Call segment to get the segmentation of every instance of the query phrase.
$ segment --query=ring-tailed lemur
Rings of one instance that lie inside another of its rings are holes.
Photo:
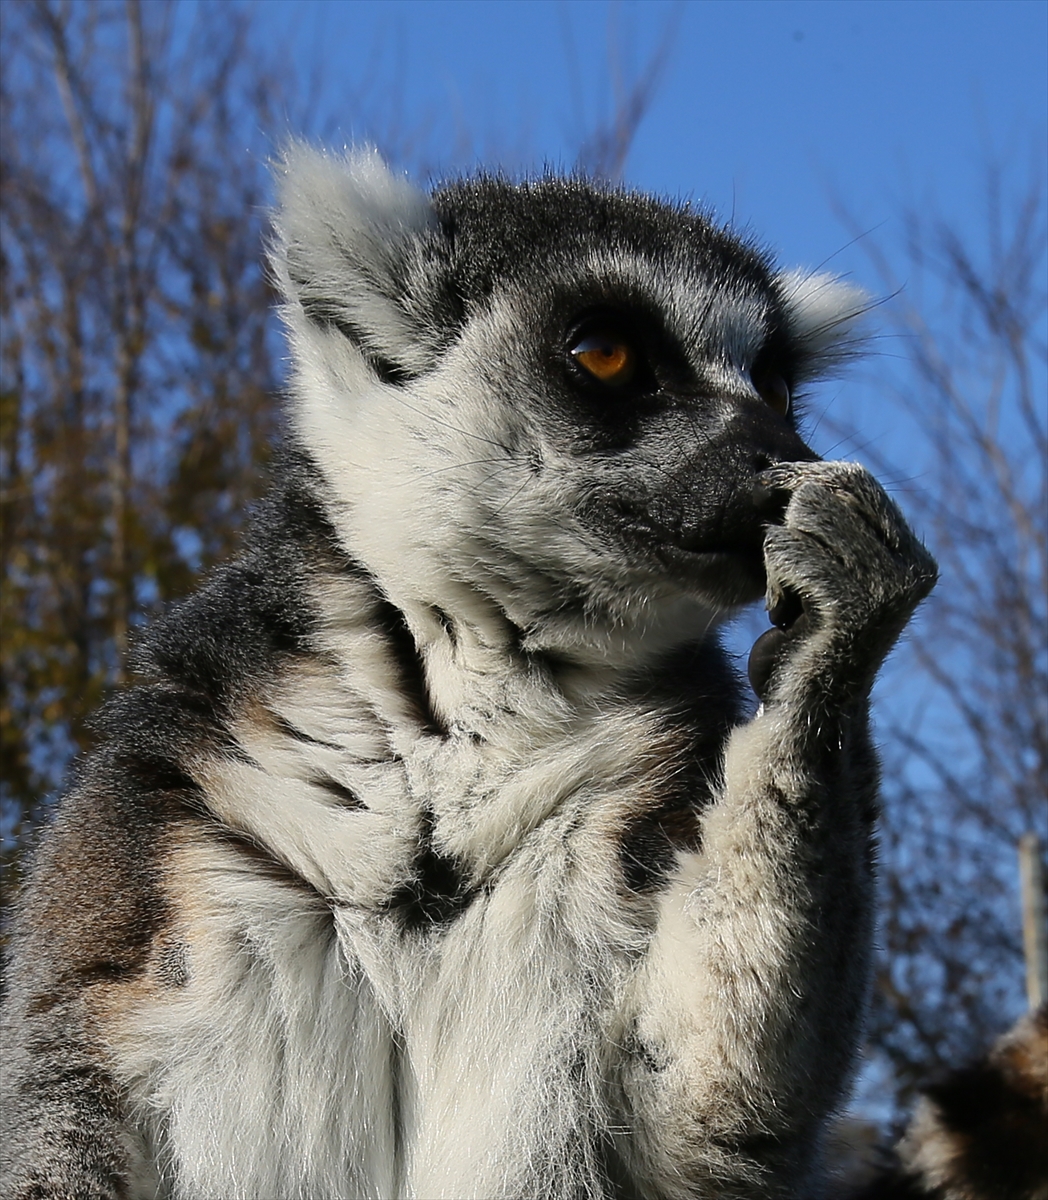
[[[849,1080],[867,992],[877,768],[868,730],[867,697],[876,669],[935,576],[935,566],[879,486],[856,464],[819,461],[796,433],[790,396],[848,349],[862,296],[828,277],[776,274],[763,254],[693,211],[576,180],[462,181],[425,196],[364,151],[341,160],[298,147],[284,161],[272,259],[293,351],[290,448],[239,556],[153,628],[140,655],[141,682],[106,706],[102,745],[82,766],[38,852],[14,930],[4,1068],[3,1196],[276,1200],[800,1197],[818,1191],[820,1130]],[[762,708],[750,719],[715,629],[724,615],[767,592],[776,624],[752,659]]]

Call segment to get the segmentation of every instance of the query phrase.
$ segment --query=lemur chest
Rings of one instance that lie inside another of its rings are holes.
[[[462,979],[487,996],[484,1011],[512,1013],[515,1030],[527,1029],[527,1007],[535,994],[576,998],[563,1009],[566,1024],[581,1021],[596,995],[608,999],[651,933],[654,910],[647,902],[679,850],[692,846],[708,788],[688,726],[670,719],[664,706],[620,700],[581,704],[520,681],[478,679],[453,709],[442,696],[439,731],[422,726],[413,707],[373,683],[374,676],[311,662],[287,673],[266,695],[244,706],[230,730],[236,746],[194,768],[212,815],[235,839],[216,842],[201,829],[172,851],[168,878],[173,921],[169,936],[183,952],[185,978],[178,987],[132,1005],[141,1018],[120,1017],[121,1069],[148,1104],[182,1110],[221,1110],[231,1129],[248,1122],[294,1122],[318,1081],[296,1080],[293,1096],[268,1077],[256,1094],[288,1093],[287,1105],[263,1112],[232,1110],[234,1090],[198,1096],[206,1058],[218,1055],[228,1080],[240,1080],[238,1063],[264,1069],[250,1039],[284,1056],[303,1030],[317,1031],[320,1009],[331,1020],[331,1045],[347,1045],[336,1029],[361,1031],[372,1059],[353,1056],[334,1064],[336,1074],[365,1070],[385,1084],[391,1027],[415,1043],[439,1045],[446,1030],[458,1027]],[[244,1039],[204,1037],[207,1015],[232,1006],[221,1028],[246,1031]],[[148,1035],[160,1010],[173,1051],[158,1055]],[[184,1122],[176,1134],[189,1161],[205,1135]],[[478,1056],[506,1041],[481,1029]],[[368,1153],[378,1161],[392,1134],[384,1130]],[[160,1063],[164,1059],[188,1064],[178,1077]],[[331,1172],[350,1169],[332,1157]]]
[[[403,889],[420,859],[433,854],[454,865],[466,888],[481,887],[527,843],[556,836],[559,827],[617,853],[630,828],[656,810],[680,804],[680,773],[690,756],[687,734],[656,707],[613,698],[574,702],[539,678],[490,671],[429,673],[436,719],[428,725],[418,719],[419,704],[366,671],[312,662],[288,672],[266,696],[245,707],[232,728],[237,753],[206,760],[196,770],[211,809],[221,821],[250,838],[337,904],[375,904]]]

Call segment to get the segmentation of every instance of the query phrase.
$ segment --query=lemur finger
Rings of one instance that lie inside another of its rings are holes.
[[[798,596],[804,610],[825,613],[853,607],[869,594],[873,582],[866,578],[866,571],[859,572],[852,553],[841,550],[839,539],[827,535],[827,531],[777,527],[767,531],[764,547],[765,564],[768,578],[768,609],[788,618],[791,594]],[[883,577],[886,571],[882,561],[888,554],[871,538],[867,538],[865,561],[874,577]],[[790,623],[779,619],[775,623]]]
[[[880,540],[894,552],[927,554],[914,536],[901,512],[875,478],[860,464],[840,461],[824,462],[782,463],[761,473],[758,486],[768,495],[789,494],[782,522],[803,527],[803,510],[812,508],[816,511],[837,511],[844,520],[847,514],[867,525]]]
[[[823,547],[823,553],[837,560],[844,569],[864,576],[880,590],[910,592],[918,600],[928,593],[937,576],[934,560],[909,527],[898,508],[868,471],[856,463],[789,463],[763,472],[760,484],[772,494],[790,492],[782,519],[784,526],[808,534]],[[769,604],[775,599],[769,590]]]

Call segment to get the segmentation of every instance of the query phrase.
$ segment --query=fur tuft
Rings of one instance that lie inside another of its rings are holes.
[[[373,148],[356,149],[343,155],[327,154],[298,141],[290,144],[276,170],[280,206],[274,220],[276,241],[270,252],[271,265],[290,313],[285,312],[293,329],[299,312],[315,325],[337,329],[355,343],[376,369],[396,377],[421,373],[432,361],[437,342],[432,319],[436,298],[432,294],[432,273],[425,270],[427,261],[440,253],[446,243],[429,198],[405,179],[394,174]]]
[[[1023,1017],[980,1060],[954,1070],[923,1089],[908,1128],[886,1168],[859,1191],[851,1193],[850,1200],[1048,1200],[1048,1005]]]
[[[808,378],[823,377],[841,363],[858,354],[863,348],[866,338],[862,320],[870,307],[870,297],[864,290],[827,273],[810,273],[800,269],[779,274],[778,282],[788,316],[790,334],[803,348],[806,354],[805,373]]]

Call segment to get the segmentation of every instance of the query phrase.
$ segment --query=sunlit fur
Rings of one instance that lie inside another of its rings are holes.
[[[288,446],[239,556],[154,627],[137,656],[141,682],[107,706],[101,747],[85,764],[40,847],[16,920],[5,1023],[3,1195],[13,1197],[164,1197],[170,1200],[543,1200],[817,1196],[823,1123],[845,1094],[862,1022],[868,976],[876,773],[865,713],[873,673],[934,576],[934,566],[877,484],[858,466],[817,462],[792,423],[762,402],[751,376],[766,361],[797,391],[853,350],[864,297],[831,277],[777,274],[763,254],[694,212],[574,180],[466,181],[425,196],[369,152],[330,156],[296,145],[281,164],[271,259],[292,351]],[[755,717],[715,634],[719,621],[765,589],[801,593],[807,619],[787,634]],[[572,320],[597,306],[635,322],[653,383],[621,404],[572,381],[567,343]],[[758,475],[778,505],[759,506]]]

